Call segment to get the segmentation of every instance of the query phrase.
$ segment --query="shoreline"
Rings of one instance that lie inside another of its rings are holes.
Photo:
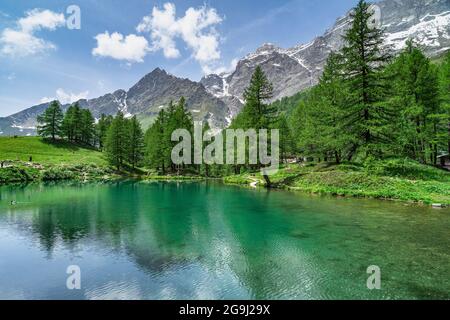
[[[376,177],[389,186],[386,190],[380,190],[375,187],[369,188],[374,176],[350,172],[343,173],[335,171],[321,172],[305,172],[300,175],[298,171],[288,172],[293,167],[285,167],[278,176],[273,177],[273,184],[270,189],[336,197],[368,199],[399,202],[416,205],[427,206],[438,208],[450,208],[450,192],[440,195],[449,201],[438,201],[439,197],[429,191],[421,190],[420,183],[433,189],[448,183],[436,180],[422,181],[396,177]],[[141,173],[119,172],[109,167],[93,164],[46,166],[38,164],[31,165],[15,161],[15,165],[0,169],[0,186],[6,186],[26,183],[57,182],[70,181],[83,183],[96,182],[100,183],[127,179],[131,179],[148,182],[186,182],[219,181],[226,185],[232,185],[254,189],[266,188],[264,180],[256,174],[252,173],[215,178],[192,175],[167,175],[161,176],[149,174],[143,171]],[[349,183],[340,185],[333,181],[336,175],[342,175]],[[364,183],[369,183],[369,187],[365,188]],[[446,188],[450,191],[450,182]],[[420,191],[412,190],[412,186]],[[296,169],[301,170],[300,165]]]

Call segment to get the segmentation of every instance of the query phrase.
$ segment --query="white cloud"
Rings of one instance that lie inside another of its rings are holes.
[[[58,27],[65,25],[65,19],[63,14],[59,14],[48,10],[33,9],[33,10],[27,12],[25,17],[18,20],[18,24],[21,28],[22,31],[30,33],[43,29],[54,30]]]
[[[167,2],[164,6],[164,10],[160,10],[156,7],[153,8],[151,16],[144,17],[141,23],[136,28],[138,32],[151,32],[152,44],[152,50],[156,51],[162,49],[166,58],[177,58],[181,55],[179,51],[176,47],[176,44],[174,39],[178,32],[178,28],[175,19],[175,5]]]
[[[89,95],[89,91],[87,91],[81,92],[77,94],[73,93],[72,92],[68,93],[64,90],[60,88],[56,90],[56,97],[43,97],[40,101],[40,103],[47,103],[56,100],[63,104],[72,103],[83,99],[87,99],[88,95]]]
[[[180,18],[176,18],[176,8],[174,4],[170,3],[165,3],[162,9],[154,6],[151,15],[144,17],[137,28],[137,32],[149,32],[152,42],[152,51],[163,50],[165,58],[176,58],[180,56],[180,52],[176,45],[176,39],[179,38],[185,42],[188,47],[192,52],[193,57],[204,67],[214,61],[220,59],[221,55],[219,48],[219,34],[215,29],[215,25],[220,24],[223,20],[214,8],[210,8],[203,6],[197,9],[191,7],[186,11],[184,16]]]
[[[149,50],[148,41],[144,37],[131,34],[125,37],[121,34],[116,32],[110,35],[107,31],[105,33],[99,34],[94,38],[97,40],[97,47],[92,50],[92,54],[95,56],[110,57],[119,60],[125,60],[129,62],[143,62],[143,59]]]
[[[25,13],[27,15],[16,22],[17,26],[15,29],[7,28],[3,30],[0,36],[1,52],[8,55],[15,56],[25,56],[34,55],[49,50],[57,48],[54,44],[41,38],[35,36],[35,32],[45,29],[52,31],[65,24],[65,19],[63,14],[59,14],[49,10],[34,9]]]

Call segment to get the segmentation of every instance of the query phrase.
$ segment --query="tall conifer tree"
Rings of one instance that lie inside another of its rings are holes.
[[[57,137],[62,135],[62,124],[64,115],[61,109],[60,103],[58,101],[54,101],[50,103],[49,107],[45,110],[43,114],[37,117],[38,125],[37,130],[38,134],[44,137],[51,137],[52,140],[55,140]]]
[[[386,84],[382,77],[382,69],[388,61],[389,56],[382,50],[383,42],[383,32],[372,25],[371,20],[374,12],[366,1],[360,0],[351,15],[352,25],[344,36],[345,44],[342,52],[344,60],[343,71],[349,86],[349,96],[348,107],[345,117],[345,126],[355,140],[352,152],[362,148],[366,155],[380,156],[384,144],[390,143],[389,131],[386,127],[394,113],[384,104]]]

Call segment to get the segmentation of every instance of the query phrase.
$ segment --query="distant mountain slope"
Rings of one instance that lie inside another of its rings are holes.
[[[78,101],[80,107],[89,109],[95,118],[99,118],[102,114],[113,115],[122,110],[126,117],[136,115],[145,124],[149,125],[162,108],[166,107],[170,102],[179,100],[182,96],[186,98],[187,106],[196,120],[208,120],[213,127],[223,127],[227,122],[227,117],[230,112],[225,102],[215,97],[206,90],[202,84],[186,79],[181,79],[169,74],[165,71],[157,68],[143,78],[128,91],[118,90],[98,98]],[[0,135],[36,135],[36,118],[48,107],[49,103],[45,103],[29,108],[5,118],[0,118]],[[68,104],[62,106],[64,112],[69,106]]]
[[[144,125],[150,124],[158,112],[172,100],[178,100],[182,95],[186,98],[188,107],[196,119],[208,120],[213,127],[224,127],[230,123],[232,118],[238,114],[243,105],[243,94],[257,65],[261,66],[274,86],[274,100],[291,96],[316,84],[321,74],[326,60],[330,52],[339,50],[343,46],[342,36],[351,24],[349,13],[337,20],[335,24],[321,36],[306,44],[302,44],[288,49],[283,49],[271,44],[265,44],[254,52],[241,59],[232,73],[219,75],[212,74],[201,79],[200,83],[176,77],[158,68],[144,77],[128,91],[120,90],[96,99],[81,100],[80,105],[91,110],[97,119],[102,113],[114,114],[121,109],[127,116],[136,115]],[[422,47],[428,56],[436,57],[450,49],[450,0],[384,0],[378,3],[381,10],[381,22],[386,34],[386,43],[395,53],[403,48],[407,39],[411,38]],[[45,110],[48,104],[40,104],[5,118],[0,118],[0,135],[18,135],[35,134],[36,117]]]
[[[287,49],[283,49],[271,44],[265,44],[253,53],[248,55],[239,61],[235,71],[230,74],[205,76],[201,81],[210,92],[218,97],[232,96],[241,101],[246,86],[249,82],[257,65],[261,66],[274,86],[274,100],[289,96],[310,87],[318,82],[327,58],[330,52],[339,50],[343,45],[342,37],[351,24],[350,12],[338,19],[333,27],[326,31],[324,35],[318,37],[309,43],[300,45]],[[397,52],[404,48],[406,40],[412,39],[423,48],[426,54],[431,57],[437,56],[450,49],[450,0],[384,0],[377,4],[381,11],[381,23],[385,33],[386,44],[391,48],[393,52]]]
[[[126,100],[127,104],[127,111],[132,114],[138,114],[140,119],[153,118],[158,114],[161,109],[167,106],[172,101],[178,101],[182,96],[186,98],[187,107],[191,112],[196,120],[208,120],[213,127],[222,127],[226,122],[226,117],[230,113],[225,103],[208,92],[202,84],[186,79],[182,79],[169,74],[163,70],[157,68],[151,73],[147,75],[142,79],[128,91]]]

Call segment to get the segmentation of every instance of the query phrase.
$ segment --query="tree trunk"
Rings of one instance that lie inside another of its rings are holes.
[[[339,151],[335,151],[335,155],[336,163],[339,164],[340,164],[340,156],[338,152]]]
[[[272,185],[268,175],[263,175],[264,179],[266,183],[266,188],[271,188]]]

